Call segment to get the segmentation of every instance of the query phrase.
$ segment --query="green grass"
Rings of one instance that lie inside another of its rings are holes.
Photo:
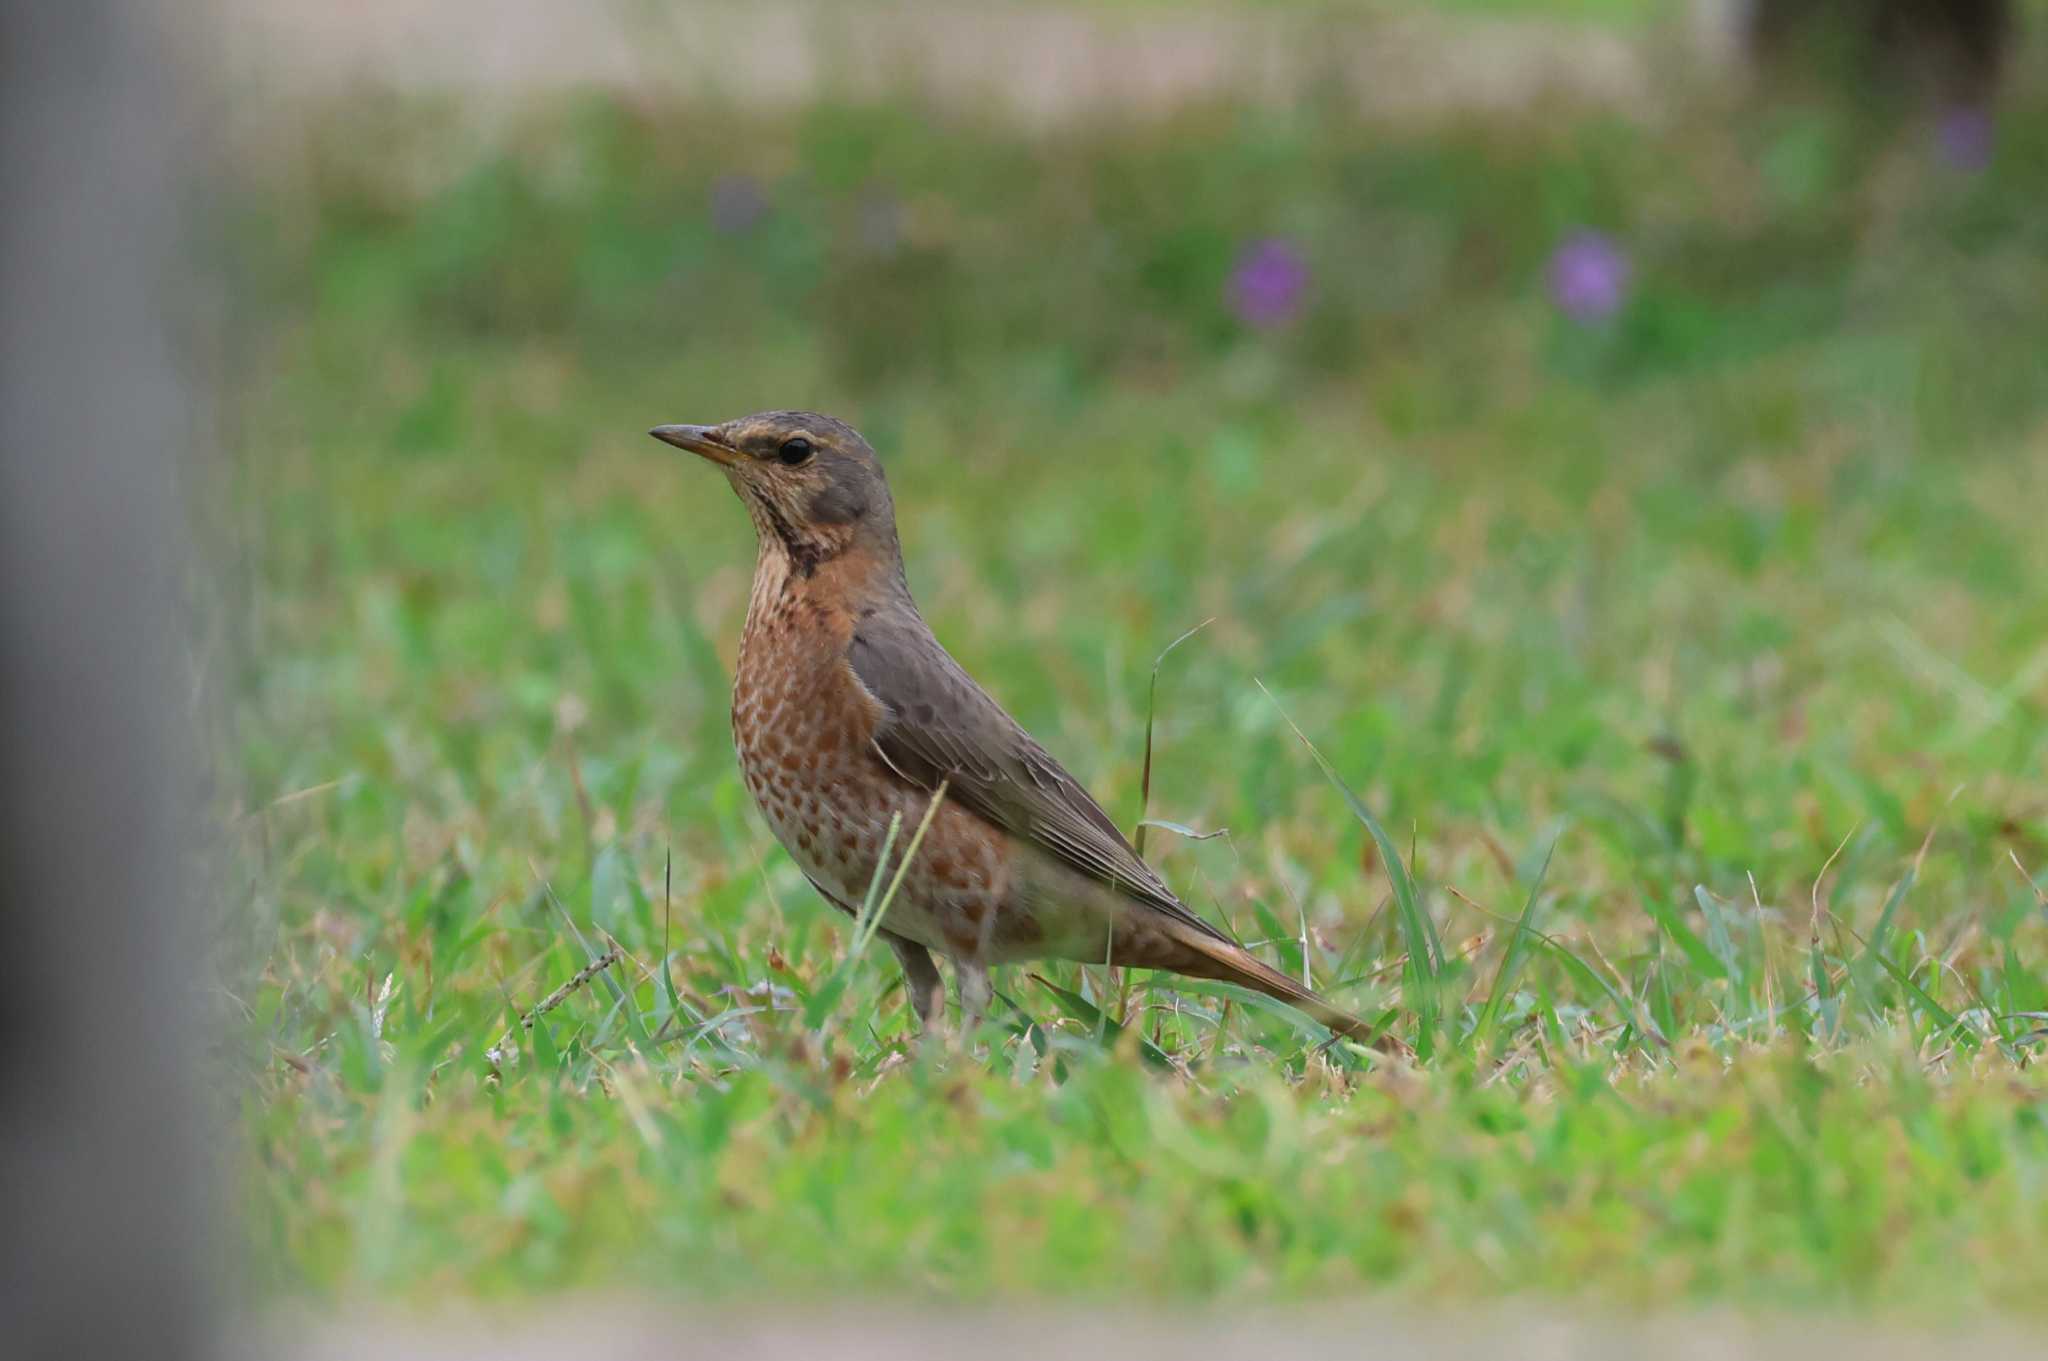
[[[334,110],[284,169],[236,185],[223,218],[246,294],[227,448],[205,499],[225,561],[200,662],[227,686],[222,953],[250,1259],[265,1292],[417,1297],[643,1285],[694,1294],[1260,1298],[1384,1289],[1432,1300],[1539,1291],[1609,1303],[2039,1311],[2048,1296],[2048,911],[2048,385],[2047,119],[2018,108],[1987,172],[1942,168],[1917,127],[1819,107],[1394,133],[1323,112],[1194,115],[1151,130],[1026,136],[896,109],[817,108],[775,124],[589,101],[477,132],[452,110],[358,104]],[[752,813],[732,762],[725,703],[752,555],[746,518],[720,481],[641,432],[785,404],[843,413],[874,438],[895,483],[913,583],[938,634],[1129,826],[1136,822],[1155,656],[1209,617],[1159,670],[1150,816],[1221,837],[1150,831],[1151,858],[1190,901],[1416,1047],[1412,1063],[1325,1048],[1286,1015],[1207,988],[1069,967],[1004,970],[983,1053],[918,1049],[892,962],[816,899]],[[1619,317],[1581,328],[1543,295],[1548,252],[1581,225],[1626,243],[1635,283]],[[1246,330],[1222,301],[1235,253],[1269,233],[1293,238],[1313,271],[1306,312],[1275,333]],[[624,958],[548,1013],[500,1073],[484,1054],[528,1008],[616,943]],[[743,232],[710,224],[712,184],[757,175],[770,210]]]

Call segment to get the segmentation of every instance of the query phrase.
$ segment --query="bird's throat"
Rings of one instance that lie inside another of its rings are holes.
[[[769,554],[778,554],[785,560],[790,576],[807,580],[815,575],[820,564],[833,554],[833,546],[817,538],[801,534],[780,508],[764,497],[748,496],[747,503],[755,521],[764,566]]]

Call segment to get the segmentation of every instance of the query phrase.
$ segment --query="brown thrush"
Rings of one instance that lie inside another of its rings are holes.
[[[750,513],[758,535],[758,556],[734,684],[733,729],[745,783],[781,843],[828,902],[852,914],[874,878],[892,816],[900,816],[905,842],[942,783],[946,791],[880,927],[902,965],[917,1014],[929,1026],[944,1000],[933,949],[953,959],[965,1029],[976,1027],[990,997],[989,965],[1033,958],[1109,962],[1231,982],[1284,1000],[1344,1034],[1364,1037],[1368,1027],[1261,960],[1187,908],[1139,856],[1092,797],[966,673],[938,642],[915,606],[905,576],[890,493],[871,446],[843,421],[806,412],[768,412],[714,426],[666,425],[649,433],[721,466]]]

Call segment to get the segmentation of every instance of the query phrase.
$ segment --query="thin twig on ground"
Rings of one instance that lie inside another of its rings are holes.
[[[518,1027],[508,1028],[500,1038],[485,1054],[486,1060],[494,1071],[501,1067],[515,1037],[514,1030],[531,1030],[538,1019],[556,1008],[607,968],[619,962],[623,955],[622,949],[615,944],[609,950],[596,958],[522,1016]]]

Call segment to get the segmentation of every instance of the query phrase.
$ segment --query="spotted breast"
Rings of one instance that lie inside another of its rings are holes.
[[[777,838],[808,877],[841,908],[854,911],[868,894],[892,817],[902,819],[891,875],[928,807],[928,795],[890,770],[872,741],[883,712],[847,663],[847,648],[857,623],[779,555],[765,555],[757,570],[735,676],[732,721],[739,762],[747,788]],[[1001,911],[1010,889],[1009,848],[995,830],[963,808],[942,803],[886,917],[890,930],[953,957],[982,958],[1008,956],[1036,933],[1031,924]]]

